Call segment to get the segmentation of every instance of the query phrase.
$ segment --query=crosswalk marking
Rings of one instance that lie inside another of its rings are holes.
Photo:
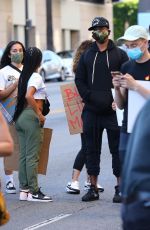
[[[53,218],[49,219],[46,220],[36,224],[28,227],[22,230],[34,230],[50,224],[56,222],[60,220],[68,217],[72,215],[73,214],[61,214]]]

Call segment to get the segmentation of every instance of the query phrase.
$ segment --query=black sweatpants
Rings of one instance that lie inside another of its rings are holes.
[[[100,171],[100,160],[102,141],[102,135],[105,128],[107,132],[108,141],[110,152],[112,155],[112,165],[113,173],[116,177],[120,177],[120,167],[119,150],[119,145],[120,129],[117,123],[116,113],[111,114],[107,115],[99,115],[93,112],[85,110],[84,109],[82,114],[83,126],[83,131],[86,143],[86,165],[88,174],[91,175],[98,176]]]

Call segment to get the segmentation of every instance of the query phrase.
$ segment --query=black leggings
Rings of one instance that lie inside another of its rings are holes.
[[[76,170],[82,171],[83,167],[86,162],[86,145],[84,135],[85,134],[81,133],[81,148],[76,157],[74,162],[73,169],[78,169]]]

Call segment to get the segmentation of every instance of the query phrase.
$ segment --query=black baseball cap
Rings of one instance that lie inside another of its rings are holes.
[[[95,17],[92,22],[92,26],[88,29],[89,31],[93,30],[97,27],[107,27],[109,30],[109,24],[108,20],[103,17]]]

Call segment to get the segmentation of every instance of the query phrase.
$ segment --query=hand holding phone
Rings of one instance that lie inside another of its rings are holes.
[[[120,71],[111,71],[112,79],[113,77],[112,82],[115,89],[119,89],[121,86],[120,81],[123,75]]]
[[[117,77],[115,76],[121,77],[123,74],[119,71],[111,71],[112,78],[113,77]]]

